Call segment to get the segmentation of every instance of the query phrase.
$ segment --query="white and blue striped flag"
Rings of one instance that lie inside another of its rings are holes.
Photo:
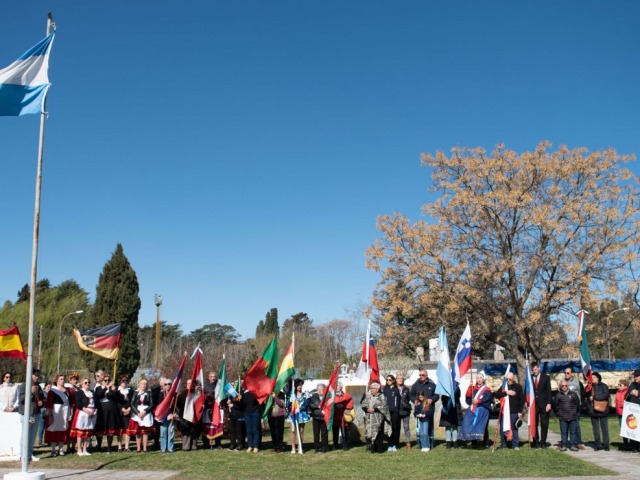
[[[25,53],[21,57],[5,68],[0,70],[0,116],[18,116],[28,114],[36,114],[42,111],[45,96],[50,85],[48,75],[49,56],[55,33],[54,31]]]

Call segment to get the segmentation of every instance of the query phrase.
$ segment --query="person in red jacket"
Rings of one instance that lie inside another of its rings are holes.
[[[335,450],[341,448],[346,451],[348,447],[347,438],[349,429],[348,424],[345,420],[344,414],[354,408],[354,404],[351,395],[344,390],[344,386],[342,381],[338,381],[335,396],[335,406],[332,430],[333,436],[333,445]]]
[[[625,398],[627,395],[629,387],[629,383],[627,379],[621,378],[618,383],[617,387],[618,387],[616,394],[616,413],[618,416],[620,426],[621,424]],[[626,451],[630,449],[629,439],[623,436],[623,443],[622,450]]]

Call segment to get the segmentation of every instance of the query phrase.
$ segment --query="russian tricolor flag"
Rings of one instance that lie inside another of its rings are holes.
[[[55,33],[54,31],[25,53],[17,60],[5,68],[0,70],[0,116],[18,116],[28,114],[36,114],[42,111],[44,99],[50,85],[48,75],[49,56]]]
[[[536,411],[536,404],[534,386],[531,373],[530,367],[527,361],[526,379],[525,390],[526,402],[528,405],[528,419],[530,438],[536,438],[537,434]]]
[[[462,378],[466,375],[471,368],[472,364],[472,340],[469,322],[467,325],[462,335],[458,345],[454,359],[454,368],[455,374],[454,379],[455,383],[454,388],[460,383]]]

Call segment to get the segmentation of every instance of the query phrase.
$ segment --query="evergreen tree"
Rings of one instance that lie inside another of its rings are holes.
[[[272,308],[266,315],[264,326],[263,334],[268,336],[279,335],[278,312],[277,308]]]
[[[105,265],[99,279],[96,292],[96,298],[92,314],[91,327],[94,328],[117,322],[122,322],[120,348],[117,367],[119,373],[124,373],[131,377],[135,372],[140,362],[140,354],[137,343],[137,338],[139,329],[138,316],[141,305],[139,294],[139,286],[136,274],[124,253],[122,245],[118,243],[116,249],[111,258]],[[93,371],[99,368],[109,371],[112,367],[112,362],[85,351],[85,358],[87,366]]]
[[[21,302],[28,301],[30,297],[30,288],[29,284],[25,284],[18,292],[18,297],[17,302]]]
[[[256,338],[264,335],[265,333],[265,324],[263,320],[260,320],[256,328]]]

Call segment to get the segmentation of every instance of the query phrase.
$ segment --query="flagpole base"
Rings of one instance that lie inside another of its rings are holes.
[[[45,480],[46,476],[44,472],[12,472],[4,475],[4,480]]]

